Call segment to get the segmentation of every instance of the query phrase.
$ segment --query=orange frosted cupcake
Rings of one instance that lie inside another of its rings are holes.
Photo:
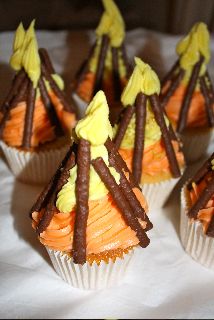
[[[183,188],[181,194],[181,217],[180,230],[181,240],[185,250],[196,261],[205,266],[214,270],[214,152],[209,159],[202,166],[195,175]]]
[[[170,123],[163,111],[160,105],[159,98],[160,85],[158,77],[152,69],[139,58],[135,58],[136,65],[127,85],[122,93],[121,100],[124,107],[119,120],[115,128],[115,135],[114,140],[115,144],[128,167],[132,172],[136,181],[140,184],[148,202],[150,207],[162,207],[179,178],[184,168],[184,159],[180,143],[176,136]]]
[[[15,176],[25,182],[29,182],[42,183],[48,181],[63,157],[65,155],[70,138],[71,131],[74,126],[76,121],[75,112],[67,102],[62,91],[63,87],[63,81],[55,72],[45,49],[38,49],[35,34],[33,21],[26,32],[21,23],[16,32],[14,42],[14,51],[10,63],[16,72],[9,92],[0,110],[0,132],[1,146],[11,169]]]
[[[103,4],[105,9],[99,24],[96,30],[96,41],[90,51],[89,55],[80,68],[77,74],[74,85],[74,92],[73,97],[79,108],[81,118],[84,114],[87,104],[98,90],[102,89],[105,92],[110,109],[110,121],[113,122],[120,110],[120,96],[128,78],[130,67],[128,62],[124,45],[125,31],[125,27],[123,19],[118,9],[113,0],[103,0]]]
[[[188,35],[178,43],[176,50],[179,58],[173,67],[163,81],[162,86],[162,93],[161,97],[162,105],[165,109],[168,116],[176,130],[180,135],[184,144],[184,153],[187,161],[192,162],[198,160],[207,150],[209,143],[213,138],[214,133],[213,129],[214,125],[214,111],[213,96],[214,96],[212,84],[207,69],[207,65],[210,59],[210,45],[209,34],[207,27],[204,23],[196,23],[193,27]]]
[[[79,121],[75,129],[76,141],[72,146],[49,184],[43,191],[31,210],[32,224],[38,235],[41,243],[46,247],[56,271],[63,279],[73,286],[85,289],[99,289],[117,284],[124,274],[131,259],[139,247],[146,248],[150,242],[146,232],[153,227],[147,216],[147,203],[138,186],[133,181],[132,176],[123,160],[115,150],[114,146],[110,139],[113,133],[108,117],[109,111],[104,93],[99,91],[87,108],[85,117]]]

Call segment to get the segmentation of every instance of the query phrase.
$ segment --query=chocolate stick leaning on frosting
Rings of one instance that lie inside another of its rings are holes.
[[[31,216],[33,220],[33,226],[39,235],[40,240],[48,249],[53,249],[57,252],[64,252],[68,257],[72,257],[74,264],[82,265],[96,261],[99,265],[103,260],[116,259],[133,250],[138,245],[144,248],[150,243],[146,232],[153,227],[146,213],[147,205],[138,185],[133,184],[133,178],[120,155],[115,151],[111,141],[113,132],[109,119],[109,110],[104,93],[99,91],[87,108],[85,117],[77,123],[75,130],[75,137],[76,143],[72,146],[53,179],[43,191],[31,211]],[[63,176],[63,183],[59,182]],[[58,238],[57,234],[63,236]]]
[[[121,99],[124,109],[115,128],[115,135],[114,139],[115,145],[126,162],[128,167],[132,172],[136,182],[144,185],[149,184],[150,191],[153,183],[163,182],[169,180],[170,189],[180,176],[184,163],[183,156],[181,150],[181,146],[160,104],[159,100],[160,84],[157,76],[148,64],[146,64],[138,58],[135,58],[136,65],[127,85],[122,94]],[[155,200],[157,204],[163,201],[164,195],[161,200]],[[156,194],[157,199],[160,196]]]

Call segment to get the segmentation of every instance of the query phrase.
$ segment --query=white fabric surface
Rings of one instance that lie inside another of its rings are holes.
[[[141,251],[141,258],[133,265],[124,281],[120,286],[96,292],[90,291],[83,291],[71,287],[60,279],[51,266],[47,252],[37,239],[31,227],[28,211],[42,187],[23,184],[15,180],[1,157],[0,162],[0,261],[0,318],[102,318],[106,319],[135,318],[213,318],[214,312],[214,273],[193,261],[183,250],[179,238],[179,215],[180,201],[179,192],[182,180],[171,196],[165,208],[151,212],[150,216],[154,226],[153,230],[149,232],[151,243],[149,247]],[[38,32],[38,40],[40,47],[44,46],[48,49],[57,72],[63,73],[66,79],[72,78],[84,56],[89,42],[93,37],[91,33],[77,32],[70,33],[64,32]],[[138,29],[128,33],[127,39],[128,51],[129,56],[138,55],[152,64],[154,68],[161,76],[169,68],[176,58],[174,47],[179,37],[160,34],[145,30]],[[0,33],[0,97],[5,96],[6,92],[1,91],[8,86],[11,75],[7,66],[8,60],[11,53],[13,33]],[[183,181],[198,167],[199,163],[188,169]],[[209,68],[212,79],[214,75],[214,61],[212,60]],[[214,49],[214,42],[212,38],[212,52]]]

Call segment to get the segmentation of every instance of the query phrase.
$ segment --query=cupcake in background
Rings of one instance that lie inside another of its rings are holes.
[[[120,95],[128,79],[130,67],[127,58],[124,44],[125,34],[125,26],[122,16],[113,0],[103,0],[103,5],[105,10],[102,16],[99,24],[96,30],[96,40],[90,51],[89,55],[81,66],[74,82],[74,90],[73,97],[79,109],[79,113],[80,117],[83,117],[88,103],[96,93],[97,91],[101,89],[105,92],[110,109],[110,121],[114,121],[120,109]]]
[[[150,208],[157,208],[163,206],[173,188],[179,179],[184,168],[184,158],[181,149],[181,145],[175,134],[169,121],[164,113],[159,101],[160,83],[156,73],[152,70],[150,66],[138,58],[135,58],[135,67],[127,85],[122,94],[121,99],[124,109],[121,113],[119,121],[115,126],[115,135],[114,140],[116,147],[126,163],[128,167],[132,172],[136,182],[140,184],[143,192],[148,202]]]
[[[184,154],[187,162],[193,162],[198,160],[201,156],[205,154],[210,142],[214,137],[214,95],[213,88],[207,68],[210,58],[210,38],[207,26],[203,23],[196,23],[193,27],[188,35],[177,44],[176,50],[178,55],[178,59],[163,81],[162,85],[161,100],[162,105],[165,109],[168,116],[177,132],[179,133],[184,145]]]
[[[186,183],[182,189],[181,196],[181,212],[180,231],[181,241],[186,252],[195,260],[206,267],[210,268],[214,271],[214,152],[208,160],[207,160],[190,181]]]
[[[63,80],[55,73],[47,52],[45,49],[38,49],[34,26],[34,20],[26,31],[25,31],[21,22],[16,31],[13,48],[13,53],[9,63],[16,72],[7,96],[0,109],[0,143],[11,170],[18,179],[24,182],[42,183],[47,182],[55,171],[66,152],[70,139],[71,131],[76,122],[75,112],[65,99],[63,91]]]
[[[72,145],[50,183],[43,191],[31,210],[32,224],[38,235],[41,243],[46,247],[56,272],[67,282],[75,287],[86,289],[98,289],[116,285],[123,277],[131,260],[140,247],[147,247],[150,241],[146,232],[151,229],[152,225],[147,216],[147,203],[138,186],[133,183],[133,178],[120,155],[116,152],[111,140],[113,132],[108,118],[109,110],[104,93],[99,91],[87,108],[85,117],[77,123],[75,130],[75,143]]]

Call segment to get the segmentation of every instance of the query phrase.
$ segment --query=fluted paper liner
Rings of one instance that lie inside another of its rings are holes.
[[[65,145],[55,149],[50,149],[42,151],[37,152],[21,151],[13,147],[10,147],[1,141],[0,144],[9,166],[12,172],[17,179],[23,182],[28,183],[42,184],[47,183],[54,174],[57,168],[67,152],[68,146]]]
[[[182,244],[186,252],[195,260],[202,265],[213,270],[214,270],[214,238],[207,236],[203,231],[203,227],[201,222],[197,220],[191,221],[187,215],[188,207],[188,201],[187,196],[185,193],[185,185],[181,192],[181,207],[180,230],[180,235]]]
[[[62,279],[74,287],[86,290],[96,290],[114,286],[118,285],[121,282],[125,275],[128,267],[133,257],[141,249],[135,248],[122,256],[124,258],[118,258],[114,261],[110,259],[108,263],[102,261],[98,266],[95,261],[91,266],[87,261],[84,265],[74,264],[73,259],[66,254],[59,251],[52,250],[47,247],[46,248],[49,255],[55,270]]]

